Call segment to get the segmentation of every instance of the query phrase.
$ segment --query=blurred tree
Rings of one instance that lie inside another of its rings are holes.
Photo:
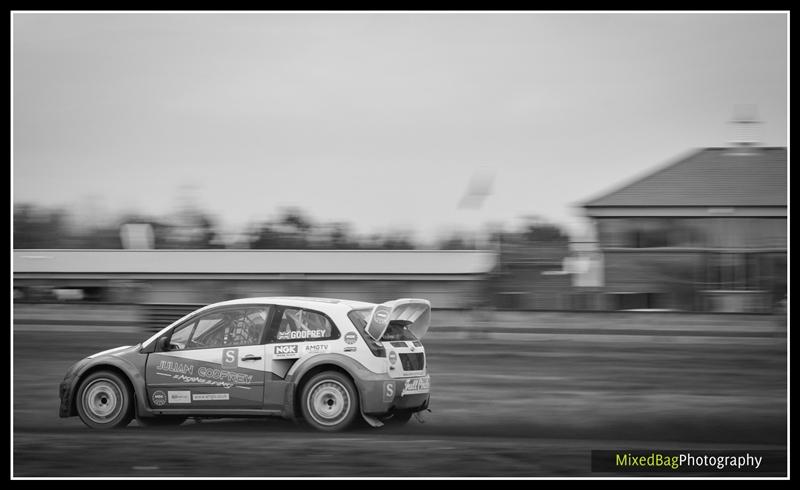
[[[69,225],[69,213],[63,209],[52,210],[28,204],[15,205],[14,218],[14,248],[65,249],[73,248],[82,249],[118,249],[122,246],[119,234],[119,228],[116,224],[104,225],[94,224],[86,228],[78,229]]]
[[[308,233],[313,227],[311,220],[307,218],[299,208],[291,207],[290,208],[286,208],[282,211],[282,215],[278,221],[281,225],[291,228],[302,234]]]
[[[257,229],[251,234],[250,245],[250,249],[275,249],[292,248],[290,245],[291,239],[287,237],[284,232],[274,229],[271,223],[267,222],[257,227]]]
[[[474,250],[475,246],[474,241],[467,237],[457,234],[453,234],[448,238],[440,242],[437,248],[441,250]]]
[[[148,224],[152,227],[153,245],[155,249],[191,249],[224,248],[224,243],[220,238],[215,221],[212,216],[198,207],[183,203],[183,207],[171,215],[156,216],[132,212],[121,215],[116,219],[93,220],[90,224],[62,210],[52,210],[29,204],[17,204],[14,209],[14,248],[53,248],[122,249],[121,227],[126,224]],[[238,246],[256,249],[368,249],[409,250],[417,248],[409,233],[402,231],[391,232],[385,235],[374,234],[366,238],[355,235],[351,223],[339,222],[316,224],[300,208],[283,208],[275,220],[265,221],[252,228]],[[461,238],[461,241],[450,241],[446,246],[451,248],[474,248]]]
[[[389,234],[381,239],[380,243],[378,248],[386,250],[411,250],[415,249],[415,246],[409,237],[405,234],[401,232],[395,232]]]
[[[120,236],[120,229],[117,224],[112,226],[97,226],[83,232],[79,235],[75,237],[75,248],[90,249],[118,249],[122,248],[122,244]]]
[[[224,248],[224,244],[219,240],[214,220],[208,215],[204,213],[200,213],[197,218],[197,222],[199,227],[199,234],[197,243],[198,247],[196,248],[206,248],[210,249],[217,248]]]
[[[223,247],[218,239],[214,220],[209,214],[198,208],[190,208],[186,207],[177,212],[169,219],[154,228],[156,248],[181,249],[196,249],[219,248]]]
[[[13,222],[14,238],[13,236],[14,248],[67,248],[69,242],[68,237],[68,232],[65,222],[66,213],[62,210],[51,210],[40,208],[30,204],[15,205]]]
[[[353,238],[351,225],[347,223],[338,222],[331,225],[331,231],[329,237],[329,246],[325,248],[338,249],[357,249],[361,248],[357,240]]]
[[[537,217],[528,217],[527,221],[519,235],[524,241],[531,242],[544,242],[561,244],[565,245],[569,243],[569,236],[560,228],[553,224],[545,222]]]

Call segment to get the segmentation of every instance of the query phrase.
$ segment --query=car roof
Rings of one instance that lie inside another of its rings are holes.
[[[203,308],[204,309],[221,306],[243,305],[254,304],[271,304],[304,308],[311,308],[323,311],[345,308],[349,310],[374,307],[375,303],[364,302],[355,300],[332,298],[276,296],[274,297],[260,297],[242,298],[211,304]]]
[[[149,338],[142,343],[143,346],[147,346],[161,335],[162,332],[170,328],[179,322],[184,320],[189,316],[214,308],[223,306],[271,304],[275,305],[314,309],[326,313],[345,310],[348,313],[350,310],[376,307],[376,303],[372,303],[353,300],[332,298],[275,296],[277,297],[255,297],[235,299],[211,304],[194,311],[172,323]]]

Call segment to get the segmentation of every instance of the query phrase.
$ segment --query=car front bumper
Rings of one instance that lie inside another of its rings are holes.
[[[78,380],[78,376],[84,366],[88,363],[88,359],[84,359],[72,365],[67,371],[59,386],[59,396],[60,400],[59,411],[59,417],[64,418],[77,415],[73,401],[75,394],[76,381]]]
[[[72,380],[64,379],[59,386],[59,396],[60,400],[59,413],[59,417],[64,418],[75,415],[72,410]]]

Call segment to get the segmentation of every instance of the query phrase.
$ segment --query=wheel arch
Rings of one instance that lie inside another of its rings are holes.
[[[303,419],[301,407],[301,397],[302,391],[309,380],[319,373],[330,371],[338,372],[348,378],[352,382],[357,394],[359,407],[360,407],[362,395],[360,386],[356,379],[356,377],[343,366],[339,364],[331,362],[321,362],[309,367],[303,371],[294,385],[292,414],[298,420]]]
[[[134,414],[138,414],[138,404],[137,402],[139,398],[138,391],[130,372],[125,367],[113,362],[108,362],[108,360],[104,360],[99,362],[88,365],[77,375],[71,389],[69,410],[70,416],[77,416],[77,401],[79,388],[86,378],[94,373],[102,371],[109,371],[116,374],[125,382],[131,396],[131,404],[134,409]]]

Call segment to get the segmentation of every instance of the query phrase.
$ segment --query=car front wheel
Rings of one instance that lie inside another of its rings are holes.
[[[356,390],[351,380],[343,374],[335,371],[329,371],[315,375],[304,385],[301,396],[301,408],[305,421],[318,430],[331,432],[343,430],[352,424],[359,411],[359,402]]]
[[[88,427],[96,429],[107,429],[127,426],[133,417],[133,409],[131,393],[127,383],[116,373],[109,371],[98,371],[87,376],[81,383],[78,392],[76,407],[79,417]]]

